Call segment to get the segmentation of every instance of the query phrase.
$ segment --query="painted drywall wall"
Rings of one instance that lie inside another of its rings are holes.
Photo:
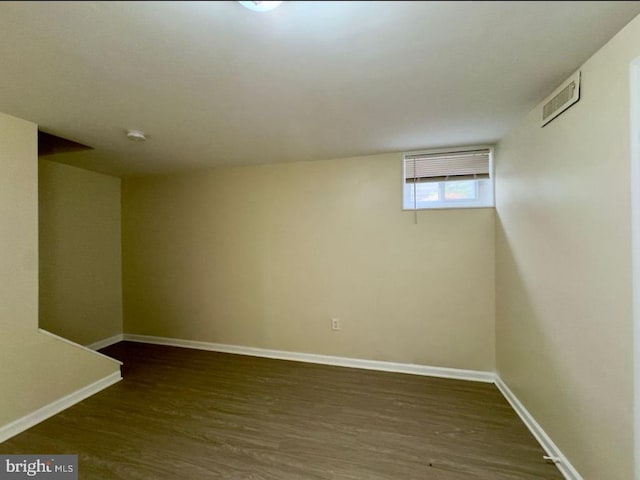
[[[120,365],[105,358],[38,332],[38,213],[37,130],[35,124],[5,115],[0,114],[0,270],[0,379],[2,393],[0,397],[0,428],[64,396],[118,371]]]
[[[633,478],[632,317],[630,229],[630,156],[629,65],[640,53],[640,18],[636,18],[583,66],[581,100],[544,128],[539,127],[542,105],[537,107],[499,143],[496,156],[496,263],[497,367],[501,376],[586,479],[627,480]]]
[[[39,292],[40,327],[78,343],[86,345],[122,333],[121,228],[120,179],[70,166],[41,159],[39,163],[39,246],[40,287]]]
[[[0,216],[2,232],[0,239],[2,246],[0,250],[0,294],[0,323],[3,332],[8,331],[19,333],[26,331],[33,332],[37,326],[38,305],[37,298],[38,270],[37,219],[37,146],[35,142],[36,125],[8,116],[0,115],[0,133],[2,140],[0,144]]]
[[[337,160],[216,169],[180,175],[123,179],[123,257],[124,318],[125,332],[302,352],[480,370],[494,369],[494,209],[439,210],[421,211],[416,226],[413,212],[401,210],[401,154],[393,154]],[[330,329],[330,317],[340,317],[342,330],[336,333]]]

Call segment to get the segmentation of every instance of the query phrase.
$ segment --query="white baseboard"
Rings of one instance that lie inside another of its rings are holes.
[[[111,337],[104,339],[98,341],[85,346],[92,350],[99,350],[107,347],[119,342],[123,341],[123,334],[118,334]]]
[[[411,364],[369,360],[305,353],[284,351],[179,339],[144,335],[130,334],[125,333],[123,339],[127,341],[179,347],[277,359],[346,367],[455,379],[490,383],[494,383],[542,447],[548,456],[557,459],[554,463],[566,480],[584,480],[578,472],[524,406],[496,373],[484,371],[467,370]]]
[[[491,383],[495,382],[495,374],[491,372],[440,367],[370,360],[324,355],[266,349],[251,347],[222,344],[153,336],[130,334],[124,333],[124,340],[142,343],[147,343],[188,348],[276,359],[345,367],[429,376]]]
[[[124,340],[140,343],[146,343],[260,357],[353,368],[410,374],[489,383],[493,382],[544,450],[548,456],[555,460],[555,464],[566,480],[584,480],[583,478],[530,413],[498,375],[492,372],[370,360],[316,354],[312,354],[206,342],[124,333],[99,341],[85,347],[73,344],[82,348],[94,350],[100,349]],[[121,380],[120,371],[114,373],[88,386],[78,390],[7,425],[0,427],[0,443],[18,434]],[[47,331],[41,330],[41,332],[72,343]]]
[[[91,384],[61,398],[21,418],[1,427],[0,428],[0,443],[1,443],[18,434],[53,416],[108,387],[116,383],[122,379],[120,371],[111,374]]]
[[[544,450],[549,457],[553,458],[555,464],[558,469],[567,480],[583,480],[583,478],[535,419],[498,375],[496,375],[495,383],[497,387]]]

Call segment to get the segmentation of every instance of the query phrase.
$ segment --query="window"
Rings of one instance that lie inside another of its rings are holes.
[[[437,208],[460,208],[489,207],[493,206],[493,187],[491,175],[492,147],[460,147],[462,148],[444,149],[405,153],[403,161],[403,208],[407,210]]]

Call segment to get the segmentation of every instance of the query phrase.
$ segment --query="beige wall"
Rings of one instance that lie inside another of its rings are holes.
[[[0,273],[0,383],[2,391],[0,398],[0,427],[108,375],[118,371],[119,366],[110,360],[47,336],[38,333],[38,257],[37,148],[36,125],[7,115],[0,114]]]
[[[40,327],[81,344],[89,344],[122,333],[122,319],[120,179],[70,166],[44,160],[39,161],[39,181]]]
[[[496,156],[496,202],[497,206],[496,263],[497,367],[501,376],[586,479],[628,480],[633,477],[631,257],[630,240],[629,64],[640,52],[640,18],[634,20],[582,67],[582,98],[576,105],[545,127],[540,129],[541,105],[535,109],[499,143]]]
[[[35,142],[36,125],[0,114],[0,185],[0,245],[0,328],[1,332],[21,333],[35,330],[37,324],[38,304],[37,293],[38,271],[37,218],[37,146]],[[1,342],[4,335],[0,335]]]
[[[125,332],[284,350],[482,370],[494,370],[494,209],[420,211],[417,226],[412,212],[401,211],[401,154],[336,160],[219,169],[180,175],[123,179],[123,230],[124,318]],[[339,317],[343,325],[340,333],[330,330],[330,317]]]

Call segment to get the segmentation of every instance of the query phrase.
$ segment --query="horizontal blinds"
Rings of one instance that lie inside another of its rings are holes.
[[[433,182],[438,181],[489,178],[489,148],[471,151],[456,151],[440,153],[410,154],[405,155],[405,182]]]

